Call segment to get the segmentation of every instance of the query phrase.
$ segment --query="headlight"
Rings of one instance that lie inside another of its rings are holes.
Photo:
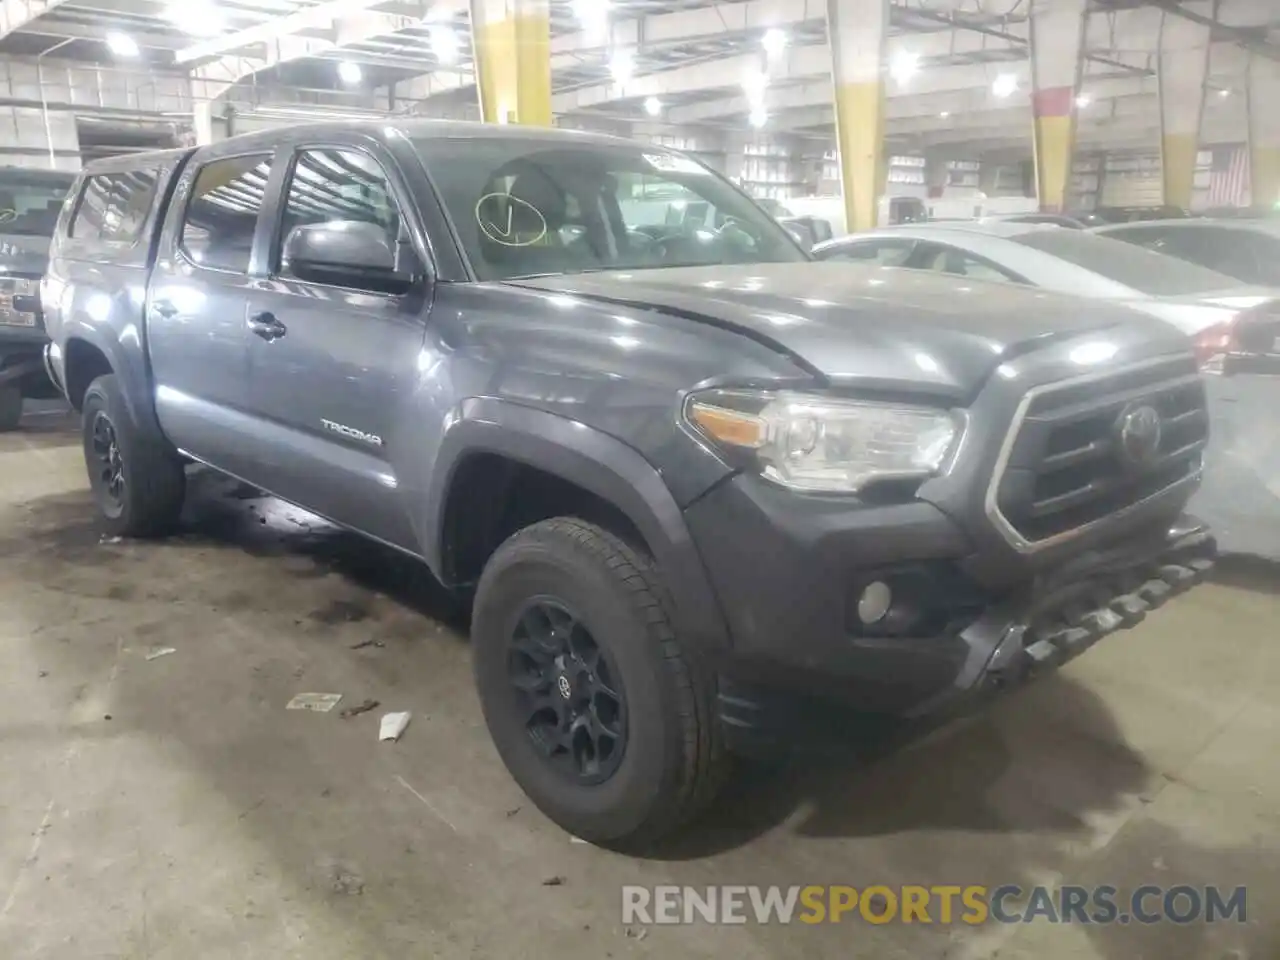
[[[873,402],[850,401],[799,393],[714,390],[693,395],[686,405],[686,417],[700,432],[723,447],[753,455],[763,475],[787,487],[804,491],[855,492],[878,480],[929,477],[939,470],[961,434],[961,421],[948,410]]]

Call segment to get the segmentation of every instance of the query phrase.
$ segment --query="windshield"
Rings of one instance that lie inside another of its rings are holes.
[[[1149,296],[1181,296],[1226,290],[1240,285],[1238,281],[1223,274],[1128,243],[1075,230],[1045,229],[1030,232],[1014,237],[1017,242],[1052,255]]]
[[[0,170],[0,234],[14,235],[52,237],[60,208],[74,178],[41,173],[36,171]]]
[[[807,259],[792,237],[745,195],[700,164],[684,156],[641,146],[583,143],[556,144],[530,138],[422,139],[417,143],[477,276],[487,280],[601,270],[803,261]]]

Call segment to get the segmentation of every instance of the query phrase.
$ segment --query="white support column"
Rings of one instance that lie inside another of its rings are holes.
[[[1165,204],[1189,209],[1192,199],[1211,43],[1210,28],[1176,15],[1166,13],[1161,17],[1157,68],[1160,92],[1163,199]],[[1186,3],[1186,7],[1207,16],[1212,15],[1214,4]]]

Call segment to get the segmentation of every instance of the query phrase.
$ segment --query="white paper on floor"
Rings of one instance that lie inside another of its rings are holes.
[[[381,718],[379,737],[379,741],[397,741],[410,723],[411,712],[387,713]]]

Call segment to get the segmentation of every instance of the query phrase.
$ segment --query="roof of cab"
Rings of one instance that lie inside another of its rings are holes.
[[[84,164],[82,170],[85,175],[100,173],[126,171],[158,167],[168,162],[181,160],[193,152],[196,147],[183,147],[161,150],[132,153],[104,158]]]

